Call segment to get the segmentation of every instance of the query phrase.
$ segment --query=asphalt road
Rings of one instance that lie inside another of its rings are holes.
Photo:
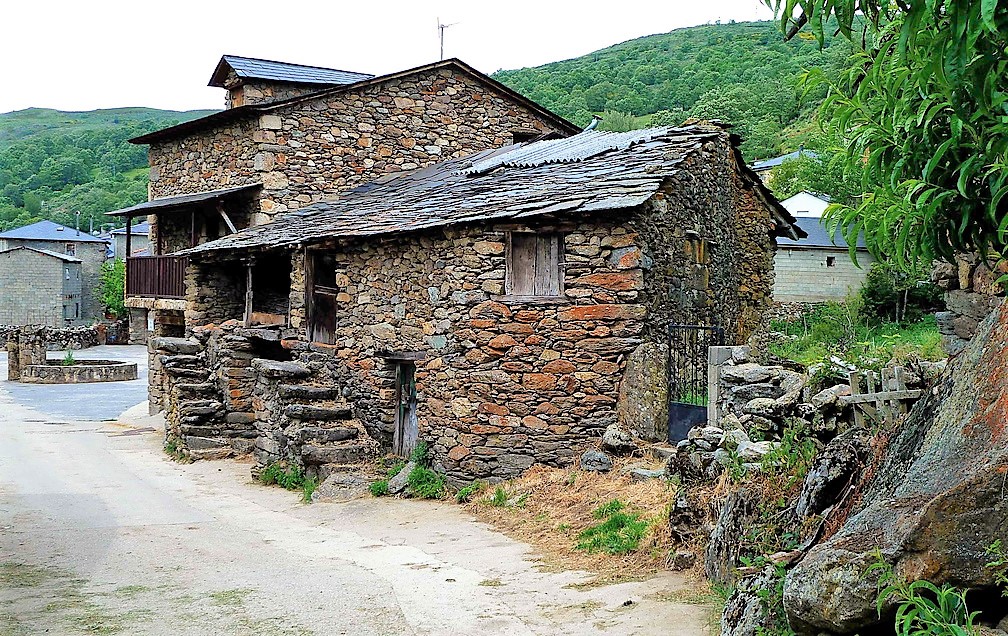
[[[118,415],[144,398],[143,382],[31,388],[0,380],[0,636],[29,634],[248,635],[557,634],[704,634],[705,608],[673,601],[686,581],[672,573],[644,582],[582,588],[585,573],[543,571],[530,549],[475,521],[453,504],[365,498],[343,503],[300,504],[296,494],[252,483],[248,464],[233,462],[174,463],[162,452],[158,419],[145,417],[143,407]],[[81,352],[77,357],[143,357],[143,348]]]

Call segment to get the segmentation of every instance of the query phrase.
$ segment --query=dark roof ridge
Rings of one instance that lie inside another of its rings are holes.
[[[453,66],[540,114],[571,135],[581,131],[580,127],[534,101],[509,88],[503,84],[456,58],[449,58],[444,60],[384,75],[377,76],[351,84],[337,85],[282,100],[260,104],[239,106],[130,139],[129,142],[135,144],[147,144],[170,139],[215,124],[236,121],[251,113],[266,113],[301,102],[314,100],[335,94],[365,88],[417,73]]]
[[[82,259],[65,254],[61,254],[50,250],[46,250],[23,245],[19,245],[9,249],[0,251],[0,254],[5,254],[20,250],[25,250],[41,254],[61,260],[65,262],[82,263]]]
[[[337,71],[343,73],[358,75],[368,75],[372,77],[376,76],[375,74],[358,71],[350,71],[343,69],[339,69],[331,67],[305,64],[288,62],[264,58],[227,54],[221,56],[221,61],[231,58],[246,60],[258,61],[297,67],[331,71]],[[210,86],[217,86],[212,84],[207,84]]]

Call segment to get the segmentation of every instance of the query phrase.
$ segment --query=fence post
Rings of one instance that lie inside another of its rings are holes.
[[[710,346],[708,350],[708,388],[707,421],[708,425],[717,426],[720,420],[720,414],[718,406],[719,398],[719,388],[722,365],[732,358],[732,346]]]

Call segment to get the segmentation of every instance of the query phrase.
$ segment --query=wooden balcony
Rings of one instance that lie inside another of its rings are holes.
[[[172,256],[143,256],[126,258],[126,296],[171,299],[183,299],[185,295],[185,271],[188,258]]]

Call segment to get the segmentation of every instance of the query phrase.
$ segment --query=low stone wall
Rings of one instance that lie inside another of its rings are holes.
[[[1003,263],[993,269],[976,256],[959,256],[955,264],[939,263],[932,273],[932,281],[945,291],[946,311],[936,313],[939,331],[942,335],[944,348],[949,355],[955,355],[962,351],[976,332],[979,324],[1002,303],[1005,293],[1003,286],[997,283],[997,279],[1008,272],[1008,264]]]
[[[9,340],[13,334],[15,338],[20,330],[27,329],[37,332],[40,327],[43,331],[43,335],[48,350],[79,350],[105,344],[101,325],[85,326],[52,327],[48,326],[23,326],[0,325],[0,340]]]
[[[43,384],[67,384],[105,382],[125,381],[137,379],[137,367],[136,363],[106,360],[83,360],[70,365],[65,365],[58,362],[54,362],[42,365],[30,365],[21,369],[20,381],[24,383]]]

